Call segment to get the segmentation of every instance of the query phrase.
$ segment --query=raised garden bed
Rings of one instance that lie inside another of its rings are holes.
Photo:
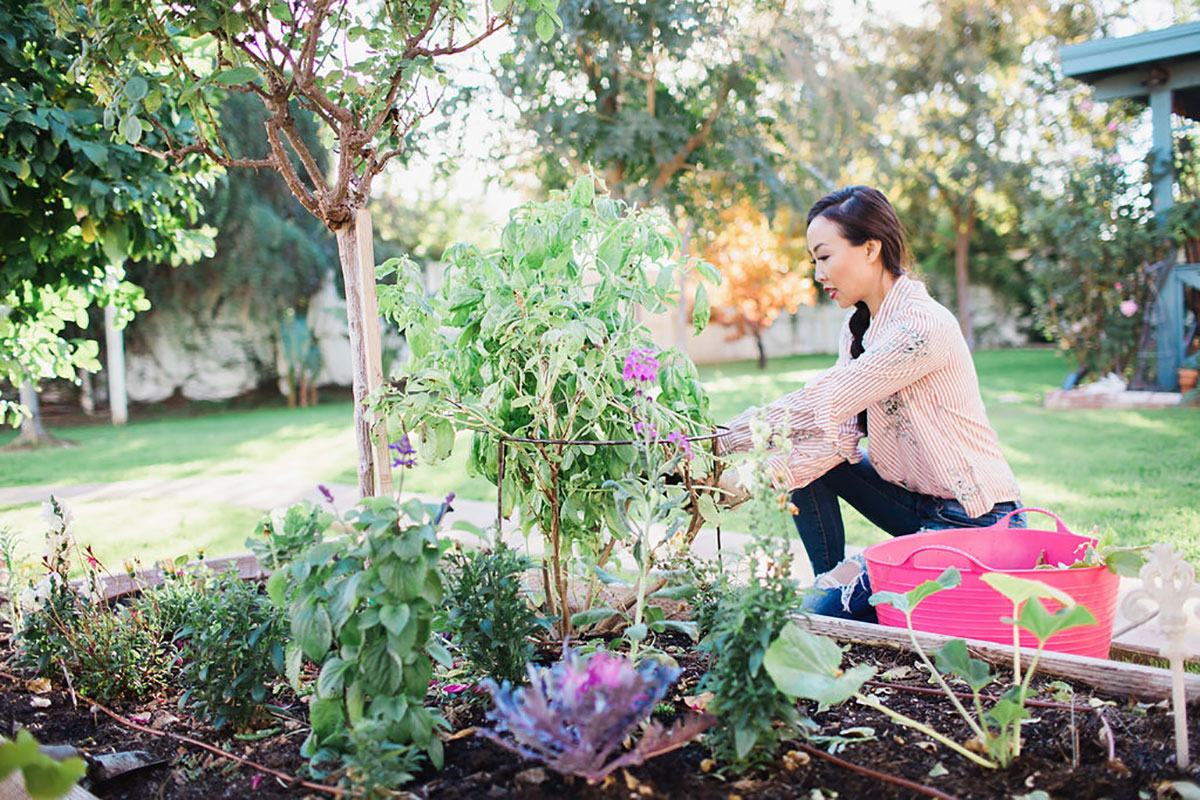
[[[1198,779],[1200,768],[1181,773],[1174,764],[1168,672],[1150,666],[1055,655],[1044,661],[1021,758],[1008,770],[984,770],[869,708],[848,704],[818,713],[813,703],[801,703],[820,728],[811,740],[786,742],[777,760],[745,774],[722,776],[703,743],[693,743],[634,768],[618,771],[600,786],[561,776],[534,762],[524,760],[473,733],[485,722],[486,694],[437,695],[454,729],[445,736],[446,764],[440,772],[427,768],[403,790],[416,797],[439,798],[520,796],[534,798],[694,797],[698,798],[851,797],[907,798],[911,797],[1008,798],[1040,790],[1054,797],[1068,791],[1077,798],[1140,798],[1173,782]],[[86,781],[84,786],[100,798],[318,797],[320,781],[297,782],[307,765],[298,748],[307,733],[307,706],[282,682],[273,700],[278,710],[239,734],[217,733],[178,708],[179,691],[170,687],[154,702],[103,707],[76,696],[59,682],[47,693],[20,674],[0,674],[0,735],[10,736],[25,727],[45,744],[68,744],[91,756],[132,750],[148,753],[150,765],[106,781]],[[970,737],[964,725],[947,712],[946,699],[929,685],[927,673],[898,640],[907,634],[878,626],[817,618],[801,619],[811,629],[850,644],[847,663],[875,665],[878,678],[867,686],[890,706],[963,742]],[[682,676],[666,699],[676,714],[684,714],[707,663],[684,636],[656,640],[682,667]],[[1002,664],[1012,662],[1010,647],[972,642],[972,654]],[[262,574],[250,556],[231,560],[247,575]],[[1193,708],[1189,728],[1193,742],[1200,741],[1200,716]],[[1200,697],[1200,675],[1188,675],[1189,698]],[[937,637],[921,635],[924,645],[937,645]]]

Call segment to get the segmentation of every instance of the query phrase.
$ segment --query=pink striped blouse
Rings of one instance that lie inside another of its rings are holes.
[[[957,499],[971,517],[982,516],[999,502],[1020,500],[1020,492],[986,415],[972,358],[954,315],[930,297],[922,283],[903,275],[890,288],[863,338],[865,350],[856,360],[850,357],[849,315],[843,325],[837,363],[801,388],[766,406],[767,418],[773,429],[787,429],[793,446],[788,454],[776,453],[768,462],[781,489],[804,487],[843,461],[858,463],[863,457],[857,446],[863,435],[856,417],[867,409],[870,462],[883,479],[924,495]],[[720,444],[725,452],[750,450],[752,408],[734,418]]]

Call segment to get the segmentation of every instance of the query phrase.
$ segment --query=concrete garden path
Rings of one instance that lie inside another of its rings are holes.
[[[324,501],[317,487],[307,475],[286,471],[267,474],[243,474],[204,476],[159,480],[151,478],[104,483],[32,486],[0,488],[0,507],[45,501],[50,494],[71,501],[76,514],[87,513],[78,506],[91,501],[133,497],[143,499],[174,498],[193,501],[220,498],[222,502],[265,511],[304,500],[320,504]],[[1136,646],[1157,648],[1161,642],[1159,630],[1154,620],[1122,633],[1131,624],[1121,609],[1121,600],[1141,584],[1139,579],[1122,577],[1114,630],[1120,634],[1115,641]],[[464,521],[481,528],[492,526],[496,516],[496,503],[455,498],[447,522]],[[719,554],[716,531],[706,527],[696,538],[692,549],[699,557],[714,558]],[[333,493],[336,507],[343,510],[351,508],[358,499],[357,486],[330,484],[326,487]],[[797,536],[793,543],[795,577],[805,586],[813,581],[812,573]],[[746,533],[721,531],[721,551],[734,555],[743,552],[749,539]],[[1189,619],[1187,644],[1193,656],[1200,656],[1200,620],[1193,614]],[[516,527],[505,524],[504,539],[515,545],[524,541]],[[476,537],[462,531],[449,530],[449,535],[468,544],[478,543]],[[425,502],[441,502],[441,497],[418,495]],[[541,553],[537,542],[530,542],[533,555]],[[847,546],[848,553],[860,552],[862,548]]]

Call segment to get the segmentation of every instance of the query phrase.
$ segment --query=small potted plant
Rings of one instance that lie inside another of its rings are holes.
[[[1179,386],[1180,393],[1187,393],[1196,387],[1198,375],[1200,377],[1200,350],[1184,358],[1177,370],[1177,375]]]

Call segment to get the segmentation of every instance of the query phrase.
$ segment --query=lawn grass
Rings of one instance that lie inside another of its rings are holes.
[[[1029,505],[1055,510],[1074,531],[1113,530],[1124,544],[1170,541],[1200,561],[1200,459],[1194,454],[1200,438],[1200,411],[1195,409],[1139,410],[1051,410],[1040,407],[1041,393],[1059,386],[1068,366],[1049,349],[977,352],[975,359],[989,415]],[[341,402],[312,408],[230,412],[192,418],[161,418],[120,428],[92,426],[54,431],[79,443],[79,447],[28,452],[0,452],[0,486],[103,482],[148,477],[163,479],[222,474],[283,473],[296,476],[299,491],[318,482],[355,483],[351,406]],[[96,543],[97,552],[123,557],[137,551],[144,559],[190,551],[202,545],[212,555],[237,552],[259,512],[220,501],[178,503],[129,497],[75,514],[81,538]],[[711,396],[713,418],[721,422],[746,408],[796,389],[833,362],[832,356],[801,356],[771,360],[765,372],[750,361],[703,367],[700,375]],[[435,466],[421,466],[405,475],[405,490],[491,501],[495,488],[481,478],[466,478],[467,439],[464,434],[452,459]],[[40,529],[36,505],[0,507],[0,523],[32,534]],[[846,509],[848,541],[865,545],[885,537],[854,512]],[[725,528],[736,530],[743,517],[734,513]]]

